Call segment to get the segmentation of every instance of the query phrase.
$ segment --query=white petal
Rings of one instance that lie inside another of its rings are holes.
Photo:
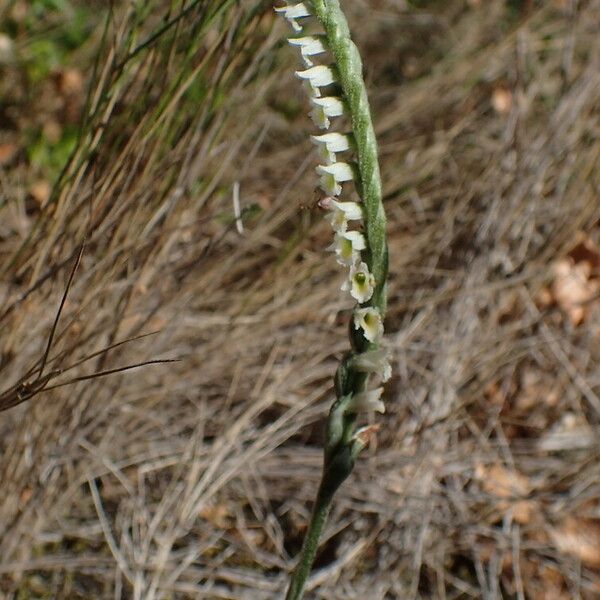
[[[314,106],[314,108],[309,114],[315,125],[321,129],[328,129],[330,125],[330,117],[334,117],[343,115],[345,111],[343,102],[340,98],[332,96],[318,97],[321,94],[315,94],[311,101]]]
[[[322,190],[327,194],[331,196],[339,196],[342,190],[342,186],[337,182],[335,176],[329,173],[324,172],[320,177],[319,181],[319,185]]]
[[[338,162],[330,165],[320,165],[316,167],[317,174],[322,175],[327,174],[333,176],[336,182],[344,182],[353,180],[355,176],[355,172],[353,168],[350,164],[343,162]]]
[[[281,14],[291,25],[295,32],[302,32],[302,26],[296,20],[300,18],[309,17],[311,14],[306,4],[304,2],[273,9],[277,12]]]
[[[321,87],[329,85],[336,81],[336,77],[332,68],[324,65],[319,65],[310,68],[304,71],[297,71],[296,76],[301,79],[309,80],[313,87]]]
[[[391,374],[391,366],[389,360],[389,353],[386,349],[378,348],[356,355],[352,360],[352,367],[360,372],[373,373],[379,376],[383,382],[389,381]],[[356,329],[363,326],[356,323],[357,319],[355,314],[354,321]]]
[[[335,232],[344,233],[347,229],[348,221],[355,220],[359,220],[363,218],[363,209],[361,205],[355,202],[339,202],[331,197],[325,197],[318,202],[321,208],[331,211],[327,218]]]
[[[350,164],[342,162],[338,162],[328,165],[320,165],[316,167],[316,171],[320,176],[320,186],[329,196],[338,196],[341,192],[342,188],[339,184],[343,182],[353,180],[356,173]]]
[[[304,2],[294,4],[282,7],[275,7],[275,12],[282,14],[286,19],[293,18],[297,18],[310,16],[311,14]]]
[[[303,80],[302,84],[308,95],[310,99],[317,98],[321,97],[321,92],[319,88],[318,87],[314,87],[310,82],[311,81]]]
[[[360,308],[355,310],[353,319],[355,328],[363,330],[365,338],[369,341],[375,343],[381,339],[384,331],[382,319],[379,311],[371,307],[364,308]]]
[[[312,62],[308,57],[321,54],[327,51],[327,48],[324,41],[326,37],[322,36],[307,36],[287,39],[289,44],[300,47],[300,51],[304,61],[307,66],[312,66]]]
[[[311,141],[318,146],[325,146],[329,152],[337,153],[338,152],[342,152],[350,149],[351,143],[349,136],[342,134],[333,132],[317,136],[311,136]]]
[[[363,218],[363,209],[362,205],[356,202],[340,202],[333,200],[334,205],[336,210],[343,212],[348,220],[359,220]]]
[[[314,108],[309,114],[310,117],[313,121],[316,126],[321,129],[328,129],[330,125],[330,121],[323,110],[319,107]]]
[[[359,264],[352,265],[349,276],[350,284],[350,294],[360,303],[367,302],[372,296],[374,291],[375,281],[373,276],[369,271],[367,265],[363,262],[357,263]]]
[[[336,153],[345,151],[350,149],[351,143],[349,136],[338,133],[330,133],[318,136],[311,136],[311,140],[319,149],[319,153],[325,162],[331,164],[336,162]]]
[[[380,399],[384,389],[382,387],[372,390],[361,392],[353,396],[348,407],[348,411],[353,413],[368,412],[374,411],[381,413],[385,413],[385,406],[382,400]]]
[[[339,97],[333,96],[328,96],[321,98],[313,98],[312,103],[317,107],[321,108],[327,117],[334,117],[343,115],[345,111],[343,101]]]
[[[366,248],[365,238],[360,232],[354,231],[350,231],[343,233],[336,233],[334,237],[334,242],[329,249],[335,251],[337,262],[342,265],[349,266],[355,263],[360,257],[360,251]]]

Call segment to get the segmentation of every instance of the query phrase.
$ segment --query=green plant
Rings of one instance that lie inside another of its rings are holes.
[[[288,20],[294,31],[289,44],[298,47],[306,69],[296,75],[305,82],[313,108],[310,114],[318,128],[329,130],[333,118],[346,116],[350,126],[349,133],[330,132],[312,138],[324,163],[316,168],[320,178],[320,187],[327,195],[319,204],[329,212],[329,220],[334,231],[334,244],[329,248],[335,252],[338,262],[350,270],[342,288],[350,292],[356,303],[350,329],[351,350],[342,359],[335,377],[336,399],[330,411],[327,423],[323,472],[312,515],[299,560],[287,593],[287,600],[296,600],[301,597],[316,554],[319,538],[325,524],[335,492],[352,471],[357,456],[368,442],[374,427],[357,427],[358,414],[371,411],[385,412],[381,397],[383,387],[370,388],[370,379],[374,376],[384,382],[389,379],[391,370],[386,352],[380,348],[386,304],[386,285],[388,266],[385,213],[383,207],[377,148],[362,71],[362,63],[358,50],[351,39],[348,24],[337,0],[309,0],[275,9]],[[361,202],[339,201],[343,183],[353,181]],[[315,35],[305,35],[303,29],[304,19],[316,18],[323,32]],[[352,153],[356,161],[338,161],[339,153]],[[331,63],[313,64],[313,58],[332,57]],[[351,222],[363,224],[362,230],[349,228]]]

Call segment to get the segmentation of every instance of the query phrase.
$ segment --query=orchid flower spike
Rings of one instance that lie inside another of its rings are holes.
[[[383,335],[384,329],[381,314],[375,308],[369,307],[364,308],[359,308],[354,311],[354,317],[353,317],[355,329],[362,329],[365,337],[369,341],[377,344]],[[369,363],[377,364],[375,357],[363,358],[363,366]],[[383,367],[384,375],[387,369]],[[366,355],[360,355],[364,357]]]
[[[336,201],[332,196],[327,196],[319,201],[319,206],[331,212],[327,217],[334,231],[340,233],[346,232],[349,221],[363,219],[363,209],[362,205],[356,202],[342,202]]]
[[[341,289],[348,291],[360,306],[354,307],[353,326],[357,331],[350,331],[352,350],[344,356],[335,376],[336,399],[331,407],[327,423],[323,472],[320,490],[328,492],[318,494],[297,567],[292,576],[286,600],[301,600],[333,494],[351,472],[356,458],[377,430],[376,424],[357,430],[357,413],[385,411],[381,388],[367,390],[371,374],[384,383],[391,377],[391,370],[387,354],[377,346],[383,334],[383,320],[386,304],[386,282],[388,270],[388,256],[386,236],[386,222],[375,132],[373,127],[359,50],[351,39],[348,23],[343,13],[341,0],[286,0],[287,7],[275,9],[286,18],[297,32],[302,31],[299,21],[313,13],[312,25],[320,28],[320,34],[295,34],[288,42],[298,48],[306,69],[295,73],[309,93],[312,106],[310,117],[319,129],[328,130],[334,117],[342,117],[351,127],[350,133],[328,132],[311,138],[322,160],[316,170],[326,196],[318,205],[329,211],[328,218],[334,231],[334,243],[329,249],[334,251],[338,262],[351,268]],[[361,202],[338,201],[343,183],[353,181]],[[350,221],[360,221],[360,229],[349,230]],[[339,159],[339,153],[352,152],[352,158]]]
[[[354,231],[348,231],[343,233],[336,233],[334,237],[334,242],[329,249],[336,252],[336,259],[339,264],[346,266],[350,266],[360,259],[360,251],[366,249],[366,244],[364,236],[360,232]]]
[[[375,282],[374,276],[370,272],[365,262],[360,262],[353,265],[350,270],[349,280],[345,281],[341,288],[344,291],[350,291],[350,294],[361,304],[370,300],[374,292]]]

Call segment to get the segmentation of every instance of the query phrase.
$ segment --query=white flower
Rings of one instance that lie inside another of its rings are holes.
[[[364,391],[357,394],[352,397],[348,406],[348,412],[352,413],[373,412],[385,413],[385,406],[382,400],[380,399],[384,389],[380,387],[374,390]]]
[[[320,165],[316,167],[316,171],[320,178],[319,184],[322,190],[330,196],[338,196],[341,192],[342,188],[340,183],[353,180],[354,178],[354,169],[350,164],[343,162],[338,162],[330,165]]]
[[[327,50],[324,40],[324,36],[305,36],[307,37],[289,38],[287,42],[291,45],[299,47],[303,60],[307,67],[311,67],[313,64],[309,57],[326,52]]]
[[[382,319],[379,311],[371,307],[359,308],[354,311],[353,321],[356,329],[362,328],[365,338],[369,341],[375,343],[381,339],[384,331]],[[376,354],[369,356],[369,352],[359,355],[358,359],[362,360],[361,364],[368,365],[368,364],[379,365],[379,361],[384,361],[384,358]],[[381,367],[383,375],[383,380],[387,381],[386,374],[390,373],[385,366]],[[374,352],[382,352],[380,351],[371,351]]]
[[[334,242],[329,250],[335,251],[337,262],[342,265],[349,266],[353,264],[360,259],[360,251],[366,248],[365,238],[360,232],[354,231],[350,231],[343,233],[336,233],[334,237]]]
[[[359,372],[372,373],[381,377],[382,382],[388,381],[391,376],[391,366],[389,360],[389,353],[386,349],[378,348],[356,355],[352,360],[352,367]],[[356,330],[361,327],[365,330],[359,317],[357,324],[357,317],[355,312],[354,321]],[[375,332],[380,336],[383,332],[383,326]],[[364,311],[370,309],[359,309],[359,311]],[[382,319],[378,319],[380,325]]]
[[[304,2],[273,9],[278,13],[282,14],[285,19],[288,20],[293,29],[297,32],[302,31],[302,26],[297,21],[297,19],[310,16],[311,14]]]
[[[318,201],[320,207],[330,211],[328,218],[334,231],[342,233],[347,230],[348,221],[353,220],[359,220],[363,218],[363,208],[358,202],[339,202],[329,196]]]
[[[330,67],[323,65],[317,65],[303,71],[296,71],[296,76],[303,80],[307,80],[313,88],[318,88],[330,85],[338,80],[337,79],[334,70]]]
[[[350,272],[349,279],[340,287],[344,291],[350,291],[351,295],[360,303],[367,302],[373,295],[375,283],[374,277],[369,271],[366,263],[361,262],[356,264],[352,265]]]
[[[312,98],[311,101],[315,108],[310,112],[310,116],[316,126],[322,129],[328,129],[330,125],[330,118],[343,115],[345,111],[343,102],[339,97],[332,96],[321,97],[316,97]]]
[[[350,136],[333,132],[318,136],[311,136],[311,141],[318,147],[320,156],[328,163],[334,163],[336,160],[336,153],[346,151],[350,149],[352,144]]]
[[[321,97],[321,92],[319,88],[312,85],[310,81],[306,80],[302,81],[302,85],[311,100],[314,98],[318,98]],[[310,112],[309,115],[310,117]]]
[[[377,432],[380,428],[378,424],[373,424],[357,429],[352,438],[353,453],[355,456],[371,442],[371,440],[375,438]]]

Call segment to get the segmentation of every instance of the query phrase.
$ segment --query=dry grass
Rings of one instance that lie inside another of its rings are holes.
[[[320,473],[321,421],[329,402],[336,359],[346,348],[347,299],[338,290],[339,270],[322,252],[330,234],[316,209],[306,107],[291,73],[293,54],[280,46],[284,30],[265,3],[197,4],[136,54],[131,51],[163,24],[159,6],[141,23],[119,10],[110,21],[99,58],[79,145],[48,201],[32,210],[22,181],[28,177],[21,160],[0,175],[0,370],[7,389],[38,366],[75,258],[86,234],[85,248],[57,328],[45,373],[65,368],[117,342],[156,332],[99,354],[50,380],[47,385],[152,359],[176,358],[180,360],[53,388],[0,415],[0,593],[7,598],[280,598],[299,543]],[[600,594],[599,346],[600,310],[597,295],[600,231],[600,1],[528,3],[519,15],[504,2],[451,2],[415,10],[396,0],[350,2],[357,41],[363,49],[381,148],[392,254],[388,328],[395,369],[377,447],[368,451],[339,495],[310,586],[309,598],[594,598]],[[554,266],[559,259],[570,268],[587,262],[585,314],[573,314]],[[236,230],[231,194],[233,183],[240,183],[244,232]]]

